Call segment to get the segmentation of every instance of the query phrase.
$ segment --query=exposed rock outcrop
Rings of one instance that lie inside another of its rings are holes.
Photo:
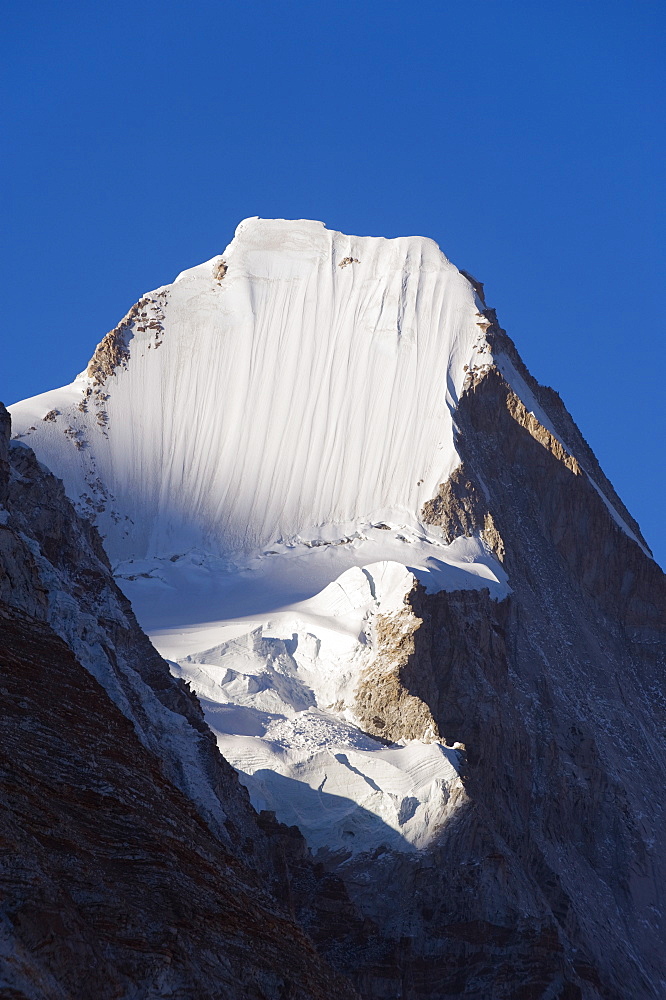
[[[423,522],[441,527],[444,539],[448,545],[460,535],[471,536],[474,532],[483,530],[487,510],[485,501],[482,494],[468,475],[465,467],[462,463],[452,474],[446,482],[440,485],[437,496],[424,504],[421,513]]]
[[[403,678],[404,672],[409,672],[415,653],[414,635],[424,623],[414,613],[406,598],[405,609],[392,614],[377,614],[373,621],[373,643],[375,655],[369,668],[365,670],[356,692],[354,708],[357,719],[364,730],[372,734],[395,742],[402,739],[422,739],[428,741],[438,739],[440,735],[428,705],[409,691]]]
[[[117,368],[127,362],[130,355],[127,340],[127,336],[136,317],[140,306],[140,302],[134,306],[114,329],[108,332],[98,345],[88,365],[86,372],[95,385],[103,385],[108,377],[113,376]]]
[[[7,497],[10,471],[9,466],[9,445],[11,434],[11,419],[6,409],[0,405],[0,503],[4,504]]]
[[[597,484],[622,519],[629,527],[641,543],[649,552],[649,548],[642,535],[639,526],[628,510],[601,468],[597,459],[557,392],[552,388],[540,385],[526,367],[514,343],[505,330],[500,327],[495,309],[486,308],[483,314],[488,324],[485,335],[486,340],[491,350],[507,360],[524,381],[548,416],[561,441],[566,442],[571,453],[575,455],[580,465]]]
[[[227,266],[226,262],[222,258],[214,264],[213,269],[213,277],[220,283],[227,273]]]
[[[162,308],[165,298],[165,292],[156,292],[153,297],[147,295],[138,300],[113,330],[109,331],[98,345],[86,369],[86,373],[92,381],[94,395],[99,398],[99,388],[105,384],[108,378],[115,375],[117,368],[126,366],[130,356],[129,343],[135,330],[140,333],[150,332],[152,339],[148,342],[147,347],[160,347],[164,330],[163,321],[164,317]]]

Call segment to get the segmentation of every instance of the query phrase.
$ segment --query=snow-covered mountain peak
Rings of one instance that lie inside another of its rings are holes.
[[[15,427],[39,442],[40,455],[63,475],[71,496],[88,504],[105,536],[112,557],[165,556],[196,547],[224,556],[253,552],[280,540],[338,538],[360,520],[416,525],[420,508],[457,464],[451,414],[465,377],[464,367],[483,347],[483,330],[473,288],[431,240],[415,237],[392,239],[347,236],[328,230],[319,222],[247,219],[222,255],[181,273],[175,282],[143,297],[99,347],[85,377],[66,388],[14,406]],[[63,433],[71,448],[62,449]]]
[[[487,590],[495,601],[509,593],[504,540],[488,506],[493,483],[468,474],[461,461],[460,412],[477,390],[505,413],[571,476],[590,480],[619,527],[638,541],[629,517],[573,424],[543,395],[483,301],[481,286],[450,263],[432,239],[346,236],[313,221],[246,219],[225,251],[142,297],[96,348],[87,370],[70,385],[12,406],[14,430],[63,481],[72,500],[99,525],[119,582],[160,652],[196,687],[222,750],[242,771],[255,800],[293,821],[285,788],[292,787],[303,811],[303,828],[316,846],[346,845],[347,817],[363,815],[372,832],[355,840],[357,851],[393,829],[397,843],[412,850],[433,835],[457,778],[446,753],[427,705],[400,686],[420,621],[408,599],[420,583],[426,592]],[[342,820],[317,827],[322,780],[327,776],[333,813]],[[381,739],[390,731],[392,740],[416,741],[408,753],[393,754]],[[408,769],[402,778],[379,777],[390,764]],[[410,778],[412,765],[428,778],[422,786]]]
[[[14,429],[64,481],[70,497],[99,525],[119,581],[158,648],[198,690],[222,750],[244,773],[256,802],[280,809],[287,799],[270,774],[317,788],[326,774],[340,821],[319,829],[316,815],[302,824],[316,845],[345,846],[347,817],[364,815],[372,831],[354,842],[358,851],[394,829],[396,843],[411,848],[427,841],[447,805],[441,790],[457,780],[446,753],[432,750],[433,720],[417,706],[407,738],[424,737],[404,753],[363,734],[364,675],[376,673],[392,684],[417,621],[404,602],[418,579],[429,591],[487,588],[496,599],[507,593],[507,575],[482,530],[466,531],[452,540],[421,511],[460,463],[454,440],[453,412],[471,373],[491,368],[487,322],[473,284],[452,265],[431,239],[356,237],[328,230],[321,222],[247,218],[223,253],[178,275],[175,281],[143,296],[98,346],[85,372],[70,385],[13,406]],[[322,797],[302,792],[313,808]]]
[[[223,755],[235,766],[261,816],[260,828],[274,832],[281,866],[293,857],[301,873],[301,849],[291,831],[278,830],[277,820],[298,826],[319,860],[326,881],[324,912],[343,925],[348,920],[347,902],[361,905],[364,916],[352,948],[333,933],[335,954],[356,953],[358,945],[381,978],[376,994],[391,992],[396,983],[436,982],[443,967],[472,970],[447,982],[447,995],[472,990],[491,995],[498,963],[541,995],[657,995],[647,988],[648,965],[663,982],[663,915],[658,906],[665,848],[658,790],[663,787],[664,763],[657,750],[663,729],[664,580],[639,531],[555,392],[537,384],[486,304],[479,282],[457,270],[431,240],[359,238],[331,232],[319,222],[245,219],[229,246],[171,283],[143,296],[96,348],[86,372],[69,385],[12,407],[15,433],[63,480],[77,507],[96,519],[113,562],[114,575],[174,677],[190,682]],[[48,603],[54,628],[114,696],[109,650],[123,633],[121,622],[70,542],[62,578],[49,573],[36,538],[29,554],[45,564],[35,600]],[[165,698],[158,716],[131,676],[130,712],[151,722],[157,747],[204,815],[217,816],[188,734]],[[57,501],[45,517],[39,495],[25,492],[25,523],[38,525],[45,552],[60,560],[63,534]],[[29,448],[13,448],[13,485],[21,485]],[[5,587],[20,588],[26,556],[11,559]],[[563,978],[563,956],[571,956],[572,979]],[[0,455],[0,477],[6,484],[10,463]],[[383,939],[367,938],[366,927],[379,927]]]

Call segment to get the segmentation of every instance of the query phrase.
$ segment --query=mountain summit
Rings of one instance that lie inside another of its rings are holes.
[[[301,830],[316,860],[344,886],[348,936],[320,943],[323,954],[369,998],[530,997],[591,1000],[662,996],[666,838],[661,797],[666,773],[663,679],[666,588],[644,539],[558,396],[532,379],[474,278],[456,269],[430,239],[348,237],[317,222],[247,219],[223,253],[143,297],[99,344],[86,370],[72,384],[11,406],[15,436],[63,481],[70,500],[99,527],[118,582],[174,676],[193,685],[220,749],[237,770],[254,806]]]
[[[172,284],[145,295],[101,342],[86,371],[69,387],[12,407],[14,424],[30,435],[64,473],[63,434],[70,445],[66,479],[71,496],[87,505],[104,533],[112,558],[162,556],[197,546],[226,557],[252,553],[280,541],[327,539],[361,523],[390,519],[416,527],[420,509],[459,463],[453,442],[453,413],[468,371],[482,372],[493,363],[484,334],[487,323],[472,285],[427,238],[354,238],[326,230],[320,222],[244,221],[223,255],[180,274]]]

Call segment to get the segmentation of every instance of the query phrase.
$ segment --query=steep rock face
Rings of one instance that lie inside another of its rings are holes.
[[[407,606],[393,614],[377,614],[374,621],[373,636],[376,653],[370,667],[364,670],[355,694],[355,712],[359,723],[366,732],[394,741],[426,738],[437,739],[441,735],[426,702],[407,689],[402,678],[404,669],[415,657],[415,635],[423,625],[423,621],[416,616],[407,601]]]
[[[3,405],[0,409],[0,503],[4,503],[6,499],[9,481],[9,444],[11,433],[11,418]]]
[[[460,883],[460,869],[450,860],[463,856],[469,894],[461,893],[451,911],[428,902],[421,877],[407,865],[408,891],[392,869],[382,892],[387,923],[399,898],[419,901],[405,908],[413,954],[394,955],[393,970],[416,983],[435,939],[449,938],[438,953],[452,957],[459,986],[442,988],[442,995],[509,997],[519,981],[530,996],[661,997],[665,980],[662,943],[666,929],[662,895],[666,877],[663,787],[666,778],[664,672],[666,665],[666,587],[663,573],[619,524],[584,472],[589,459],[581,448],[580,461],[520,406],[497,367],[466,389],[455,415],[465,473],[440,489],[438,500],[425,506],[424,516],[442,518],[444,531],[478,527],[489,510],[503,538],[512,594],[498,603],[477,590],[428,595],[420,587],[408,597],[412,615],[422,624],[410,633],[411,649],[400,670],[401,698],[412,697],[428,707],[442,736],[467,748],[463,776],[467,805],[430,851],[439,890],[450,892]],[[457,935],[486,945],[455,959],[449,939]],[[497,965],[484,982],[490,940]],[[401,734],[400,724],[382,730],[387,739]],[[412,996],[429,996],[428,987],[413,986]],[[559,425],[569,430],[571,419],[560,410]],[[504,982],[494,979],[500,967],[508,974]],[[522,955],[531,957],[518,976]]]
[[[663,956],[666,843],[664,832],[666,612],[666,580],[648,554],[638,529],[612,491],[614,512],[588,477],[599,474],[575,425],[555,396],[529,380],[552,427],[556,425],[566,445],[519,402],[500,369],[515,350],[500,329],[496,330],[497,365],[467,387],[456,411],[457,445],[464,463],[423,512],[453,536],[493,525],[500,542],[513,593],[499,602],[481,590],[428,594],[419,586],[407,596],[403,622],[386,651],[386,673],[367,674],[361,692],[367,704],[364,726],[385,738],[430,737],[433,721],[440,736],[465,748],[460,799],[436,841],[417,859],[388,853],[345,861],[343,878],[357,907],[375,920],[363,948],[362,968],[346,961],[363,993],[373,997],[467,997],[660,998],[666,981]],[[634,539],[618,521],[618,516],[634,530]]]
[[[662,942],[665,916],[661,898],[666,862],[661,788],[665,777],[663,676],[666,657],[666,588],[663,572],[622,529],[584,472],[589,460],[583,448],[568,459],[544,435],[525,425],[502,376],[495,370],[465,395],[458,410],[459,446],[470,469],[487,486],[489,506],[506,546],[506,561],[513,592],[503,610],[475,596],[426,598],[433,614],[431,648],[439,684],[433,713],[446,734],[453,729],[468,749],[470,797],[492,815],[492,825],[519,856],[546,897],[563,934],[579,953],[583,972],[592,966],[605,988],[619,996],[659,996],[664,978]],[[573,438],[570,419],[563,409],[557,415],[567,445]],[[471,712],[470,692],[477,694]]]

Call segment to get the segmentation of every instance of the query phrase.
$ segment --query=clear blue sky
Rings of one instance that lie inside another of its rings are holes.
[[[666,237],[664,202],[664,59],[666,6],[662,0],[439,0],[435,2],[276,0],[90,3],[28,0],[4,7],[2,48],[4,155],[2,165],[4,298],[0,358],[0,398],[8,403],[70,381],[85,365],[97,341],[144,291],[172,280],[177,272],[222,251],[242,217],[310,217],[356,235],[431,235],[453,261],[485,282],[488,297],[537,379],[558,389],[664,566],[665,422],[662,306]]]

